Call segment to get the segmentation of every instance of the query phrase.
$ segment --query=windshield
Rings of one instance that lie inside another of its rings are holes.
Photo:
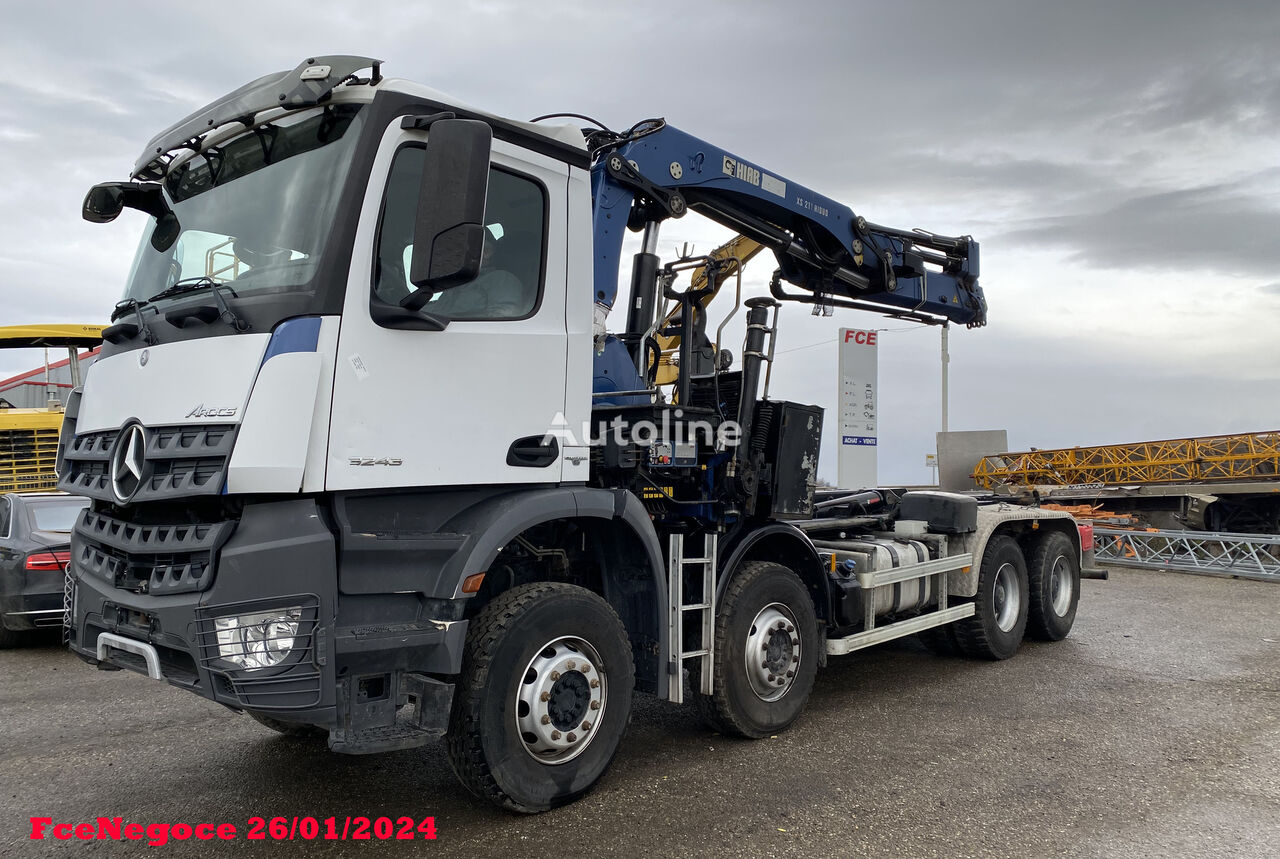
[[[203,278],[231,285],[236,296],[244,291],[290,290],[305,286],[315,275],[361,123],[360,105],[338,105],[291,114],[274,123],[260,126],[213,148],[172,170],[163,182],[164,193],[182,228],[175,243],[159,252],[150,242],[154,220],[144,231],[123,298],[145,301],[182,279]]]
[[[79,513],[88,505],[88,500],[81,497],[57,501],[28,502],[29,519],[32,529],[42,531],[71,532]]]

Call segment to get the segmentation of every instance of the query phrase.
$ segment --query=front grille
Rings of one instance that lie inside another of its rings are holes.
[[[57,483],[55,468],[59,430],[58,426],[47,427],[4,429],[0,431],[0,493],[32,491],[53,489]],[[61,415],[54,415],[57,423],[61,424]]]
[[[218,494],[222,491],[227,467],[234,444],[236,426],[232,424],[188,425],[148,428],[143,479],[131,501],[135,503],[154,500]],[[121,430],[110,430],[76,435],[65,448],[60,489],[100,500],[115,501],[110,476],[111,460]]]
[[[321,698],[321,676],[317,665],[323,663],[323,655],[316,652],[316,643],[320,602],[315,594],[306,594],[199,607],[196,612],[196,629],[200,664],[214,675],[216,688],[235,697],[247,707],[255,710],[272,711],[296,710],[316,706]],[[238,668],[221,657],[215,618],[262,613],[293,606],[301,606],[301,615],[289,655],[282,666],[248,671]]]
[[[119,520],[87,508],[81,514],[74,529],[77,537],[75,563],[82,574],[93,575],[112,583],[114,587],[145,593],[162,594],[203,591],[211,585],[214,577],[216,553],[235,530],[236,521],[196,524],[164,525],[140,525]]]

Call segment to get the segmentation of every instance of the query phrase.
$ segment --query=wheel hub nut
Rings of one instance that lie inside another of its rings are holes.
[[[590,682],[590,688],[598,688],[600,684],[598,679],[592,679]]]
[[[550,724],[550,716],[545,714],[540,718],[541,724],[546,725]]]
[[[590,710],[600,710],[600,701],[596,700],[590,701]]]
[[[576,737],[575,733],[571,732],[567,734],[566,740],[571,743],[576,741],[577,737]]]
[[[561,734],[559,730],[554,730],[550,733],[553,740],[558,740],[561,738]]]

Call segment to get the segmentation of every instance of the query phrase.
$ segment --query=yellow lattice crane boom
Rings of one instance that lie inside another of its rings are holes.
[[[1019,486],[1052,485],[1057,486],[1171,484],[1228,481],[1270,480],[1280,478],[1280,430],[1259,433],[1212,436],[1102,446],[1000,453],[980,459],[972,475],[978,485],[990,489],[1003,485]]]

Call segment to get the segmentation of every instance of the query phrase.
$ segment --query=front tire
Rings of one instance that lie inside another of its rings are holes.
[[[974,615],[953,624],[957,642],[962,652],[971,657],[999,660],[1010,658],[1019,648],[1027,625],[1029,584],[1026,563],[1018,543],[1008,535],[996,535],[989,540],[983,552]]]
[[[583,588],[562,583],[535,583],[514,588],[499,595],[471,621],[446,740],[449,763],[464,786],[472,793],[502,807],[528,813],[544,811],[571,802],[587,792],[608,769],[628,724],[634,680],[634,665],[626,632],[616,613],[602,598]]]
[[[1080,592],[1080,567],[1075,547],[1066,535],[1056,531],[1047,533],[1037,544],[1030,559],[1029,570],[1030,611],[1027,629],[1028,634],[1041,640],[1058,641],[1066,637],[1074,624]]]
[[[695,696],[707,724],[722,733],[751,738],[767,737],[788,728],[802,713],[814,684],[821,641],[812,601],[805,586],[791,570],[774,562],[747,562],[731,581],[721,600],[715,626],[714,690],[712,696]]]

